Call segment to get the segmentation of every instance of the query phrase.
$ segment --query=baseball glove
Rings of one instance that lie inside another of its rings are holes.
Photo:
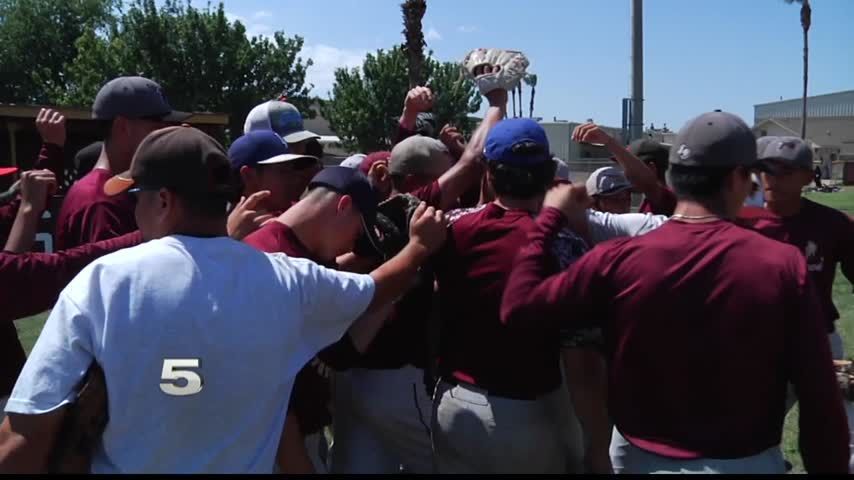
[[[467,54],[462,63],[463,69],[468,78],[473,80],[482,94],[486,94],[495,89],[502,89],[509,90],[516,88],[525,75],[529,62],[526,56],[518,51],[490,48],[477,48]],[[491,68],[486,69],[489,73],[477,75],[481,67],[492,67],[494,66],[500,67],[499,72],[492,72]]]
[[[375,224],[372,228],[373,232],[363,234],[357,242],[353,252],[360,256],[378,257],[384,260],[391,258],[406,246],[409,240],[409,224],[415,210],[422,201],[411,194],[400,194],[394,196],[378,205],[377,210]]]
[[[90,473],[92,456],[96,447],[101,442],[101,437],[108,422],[107,397],[106,382],[103,371],[97,363],[93,362],[78,387],[76,399],[71,405],[65,417],[64,422],[51,455],[49,473],[75,473],[86,474]]]

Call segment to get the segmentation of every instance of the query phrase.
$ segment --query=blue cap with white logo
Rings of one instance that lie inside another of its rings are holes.
[[[244,126],[244,133],[260,130],[273,131],[279,135],[288,143],[296,143],[314,138],[320,138],[320,136],[312,132],[305,130],[302,116],[297,108],[293,105],[284,101],[272,100],[254,107],[247,116]]]
[[[550,153],[548,140],[544,129],[535,121],[531,119],[517,118],[502,120],[491,129],[486,140],[484,154],[488,162],[504,164],[517,167],[527,167],[539,164],[553,160]]]
[[[272,164],[281,163],[303,158],[311,158],[317,160],[316,158],[306,155],[290,154],[287,145],[279,135],[269,130],[250,131],[236,140],[229,149],[228,154],[233,170],[238,170],[243,166],[252,166],[262,164]]]

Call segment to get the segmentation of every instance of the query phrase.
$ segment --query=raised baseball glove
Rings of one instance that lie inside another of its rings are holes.
[[[49,466],[49,473],[75,473],[86,474],[90,473],[92,457],[95,449],[99,444],[109,418],[108,411],[106,380],[102,369],[97,363],[93,362],[78,387],[76,399],[70,406],[64,420],[62,427],[51,455]]]
[[[398,194],[378,204],[375,223],[372,229],[372,234],[363,234],[357,242],[354,252],[359,256],[378,257],[384,260],[391,258],[403,249],[409,241],[409,229],[410,221],[415,210],[422,201],[411,194]]]
[[[470,51],[461,63],[466,76],[475,82],[481,94],[486,94],[496,89],[510,90],[516,88],[525,75],[530,62],[523,53],[518,51],[493,48],[480,48]],[[496,73],[490,68],[498,65],[499,69]],[[480,73],[484,71],[489,73]]]

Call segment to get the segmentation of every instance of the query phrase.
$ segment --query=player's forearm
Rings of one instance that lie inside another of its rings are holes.
[[[399,298],[409,290],[421,264],[425,262],[429,256],[427,249],[420,245],[410,242],[394,257],[370,273],[375,283],[375,291],[374,296],[367,310],[363,315],[373,315],[380,312]]]
[[[418,112],[411,109],[404,107],[403,111],[399,120],[399,126],[403,129],[410,132],[415,131]],[[402,140],[402,138],[399,138],[398,141]]]
[[[5,251],[15,253],[21,253],[29,251],[33,244],[37,231],[39,222],[42,212],[37,210],[27,202],[22,202],[4,248]]]
[[[626,177],[632,185],[639,191],[648,197],[656,200],[660,194],[661,185],[659,183],[655,173],[637,157],[612,137],[605,146],[614,157],[622,168]]]

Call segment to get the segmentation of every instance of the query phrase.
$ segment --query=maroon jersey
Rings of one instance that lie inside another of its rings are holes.
[[[113,176],[108,170],[95,168],[71,187],[64,199],[56,224],[56,248],[61,250],[120,236],[135,231],[137,227],[134,213],[135,205],[132,195],[125,193],[113,196],[106,195],[103,190],[104,184]]]
[[[840,317],[833,301],[833,284],[838,265],[848,280],[854,279],[854,222],[847,214],[804,198],[801,210],[793,216],[781,217],[766,209],[754,207],[746,207],[738,214],[740,223],[770,238],[793,245],[801,251],[806,260],[808,270],[821,300],[828,331],[832,333],[835,329],[834,322]]]
[[[541,213],[515,265],[502,302],[502,321],[523,331],[541,323],[575,326],[602,325],[609,359],[609,410],[617,429],[636,447],[664,456],[680,458],[744,458],[781,444],[787,385],[793,383],[800,402],[801,449],[808,472],[847,472],[849,454],[847,424],[839,387],[836,382],[827,336],[815,313],[821,310],[802,255],[793,247],[724,221],[693,224],[672,220],[644,236],[604,242],[562,272],[553,276],[547,251],[566,219],[557,209],[547,208]]]
[[[668,186],[663,186],[662,190],[661,199],[655,202],[650,201],[648,198],[644,198],[639,208],[639,213],[647,213],[670,216],[674,213],[677,203],[677,199],[674,192]]]

